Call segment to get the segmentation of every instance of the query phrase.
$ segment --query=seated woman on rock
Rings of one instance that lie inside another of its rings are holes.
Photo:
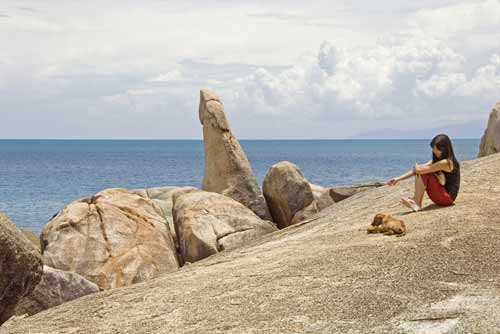
[[[415,175],[415,190],[413,198],[402,198],[401,203],[416,212],[421,209],[423,198],[425,191],[434,203],[441,206],[447,206],[452,204],[455,200],[458,193],[460,181],[460,165],[455,156],[450,138],[446,134],[441,134],[434,137],[429,145],[432,147],[432,159],[424,164],[417,164],[410,170],[406,173],[387,182],[388,185],[395,185],[400,181]]]

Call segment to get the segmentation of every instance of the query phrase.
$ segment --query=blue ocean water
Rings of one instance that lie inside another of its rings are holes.
[[[161,141],[115,140],[0,140],[0,211],[5,213],[19,227],[30,229],[38,233],[49,218],[73,200],[87,196],[109,187],[139,188],[171,185],[200,187],[203,175],[203,142],[196,140],[165,140]],[[287,159],[297,164],[309,181],[325,186],[346,185],[363,182],[384,181],[404,173],[416,162],[424,162],[432,158],[428,140],[240,140],[260,184],[271,164]],[[476,158],[480,139],[457,139],[453,141],[457,158],[461,161]]]

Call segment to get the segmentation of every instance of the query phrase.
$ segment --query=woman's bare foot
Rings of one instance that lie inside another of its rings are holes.
[[[404,197],[402,198],[400,203],[411,209],[416,212],[420,210],[421,209],[420,207],[413,199]]]

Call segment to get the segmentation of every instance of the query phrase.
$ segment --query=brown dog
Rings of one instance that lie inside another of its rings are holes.
[[[371,225],[367,230],[367,233],[382,233],[385,235],[393,235],[402,236],[406,234],[406,225],[402,220],[398,220],[391,216],[380,213],[375,216]]]

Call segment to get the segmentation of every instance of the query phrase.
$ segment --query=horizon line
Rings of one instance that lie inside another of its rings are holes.
[[[0,141],[204,141],[204,138],[0,138]],[[314,141],[356,140],[421,140],[428,139],[431,137],[412,137],[408,138],[240,138],[242,139],[237,138],[238,141]],[[455,137],[451,139],[469,139],[480,140],[482,137]]]
[[[71,141],[204,141],[204,138],[0,138],[0,141]],[[239,141],[302,141],[318,141],[351,140],[427,140],[431,137],[413,137],[411,138],[248,138],[236,139]],[[482,137],[455,137],[451,140],[460,139],[473,139],[480,140]]]

